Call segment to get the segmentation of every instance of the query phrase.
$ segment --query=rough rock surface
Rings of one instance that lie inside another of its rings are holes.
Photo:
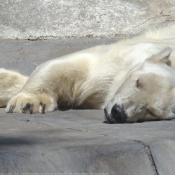
[[[79,110],[57,111],[47,114],[6,114],[4,109],[0,109],[0,173],[4,173],[10,175],[22,175],[22,173],[44,173],[44,175],[50,175],[54,173],[67,175],[73,173],[73,175],[160,175],[174,175],[175,169],[175,120],[165,121],[149,122],[130,124],[109,124],[103,123],[104,119],[103,111],[99,110]],[[110,43],[115,41],[113,39],[109,40],[85,39],[68,39],[64,40],[49,40],[37,41],[15,40],[0,40],[0,67],[17,69],[23,73],[30,74],[35,67],[40,63],[46,60],[98,44]]]
[[[148,0],[146,1],[140,0],[78,0],[74,1],[66,0],[4,0],[0,0],[0,38],[9,38],[13,39],[15,38],[24,39],[51,38],[74,37],[106,37],[104,38],[123,37],[135,34],[150,26],[165,24],[174,21],[175,17],[174,13],[175,7],[175,0]]]

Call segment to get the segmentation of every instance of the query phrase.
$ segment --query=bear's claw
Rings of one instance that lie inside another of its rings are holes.
[[[36,113],[40,113],[45,114],[43,113],[51,112],[57,109],[57,102],[52,98],[48,96],[44,96],[43,94],[39,94],[38,96],[33,94],[27,94],[21,93],[12,98],[9,102],[6,108],[6,112],[9,113],[19,112],[22,113],[29,113],[31,114]]]
[[[11,105],[9,109],[8,113],[13,113],[14,107],[16,106],[12,105]]]
[[[47,104],[42,104],[42,112],[40,113],[44,114],[45,113],[46,105]]]

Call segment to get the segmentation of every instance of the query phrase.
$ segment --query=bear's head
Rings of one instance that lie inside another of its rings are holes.
[[[169,61],[169,57],[172,51],[169,47],[154,55],[149,58],[140,66],[131,72],[130,74],[121,86],[117,90],[113,97],[106,106],[104,110],[107,122],[110,123],[140,122],[142,121],[155,120],[170,119],[175,118],[175,70],[168,66]]]

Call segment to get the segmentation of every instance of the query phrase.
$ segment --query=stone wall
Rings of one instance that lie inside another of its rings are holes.
[[[123,37],[136,34],[150,26],[157,25],[164,23],[171,22],[175,19],[174,14],[175,6],[174,8],[175,0],[149,0],[145,1],[141,0],[58,0],[0,0],[0,38],[23,39],[36,39],[49,38],[78,37],[97,37],[104,38]]]

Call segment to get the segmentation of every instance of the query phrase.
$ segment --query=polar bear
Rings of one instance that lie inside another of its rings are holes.
[[[174,59],[175,43],[175,24],[162,29],[156,29],[134,38],[107,45],[98,46],[48,61],[38,66],[34,71],[29,78],[15,71],[0,69],[0,107],[6,107],[6,112],[13,113],[13,112],[22,113],[44,113],[51,112],[55,110],[63,108],[100,109],[104,109],[106,120],[110,123],[119,123],[152,120],[170,119],[175,118],[175,63]]]

